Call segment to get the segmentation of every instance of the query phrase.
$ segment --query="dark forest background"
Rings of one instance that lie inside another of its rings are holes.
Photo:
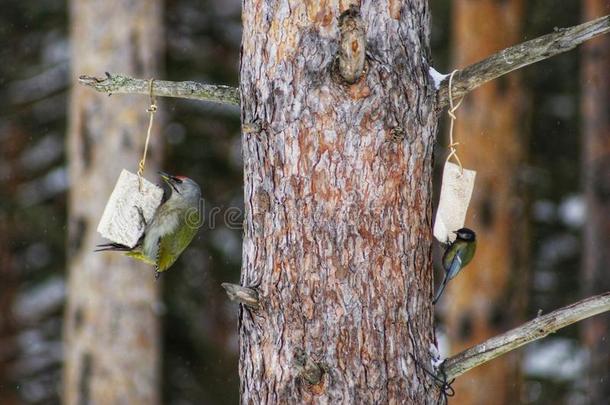
[[[68,179],[65,144],[67,105],[72,76],[77,74],[103,75],[104,65],[95,72],[69,72],[70,52],[68,3],[62,0],[17,1],[3,0],[0,5],[0,212],[0,403],[50,404],[59,402],[62,360],[62,320],[66,291],[66,190],[80,179]],[[586,214],[582,192],[579,51],[572,51],[521,70],[526,114],[520,127],[527,136],[526,163],[519,171],[524,180],[530,237],[526,319],[532,317],[542,308],[545,312],[581,299],[582,228]],[[191,246],[163,280],[163,402],[182,404],[238,404],[237,347],[237,306],[229,301],[219,284],[238,281],[241,258],[241,232],[218,220],[213,227],[206,223]],[[165,145],[165,171],[191,176],[201,184],[208,208],[219,207],[222,212],[242,206],[243,192],[239,109],[194,101],[163,99],[158,101],[164,113],[162,134]],[[237,85],[241,35],[240,2],[236,0],[166,0],[165,5],[165,48],[164,79]],[[522,404],[587,404],[587,391],[583,379],[589,358],[579,338],[579,327],[571,327],[524,349]],[[581,2],[544,0],[526,3],[523,40],[581,22]],[[431,1],[433,13],[431,42],[435,68],[441,72],[451,71],[451,0]],[[148,106],[146,98],[142,97],[142,115]],[[439,145],[439,163],[446,151]],[[133,137],[146,135],[143,129]]]

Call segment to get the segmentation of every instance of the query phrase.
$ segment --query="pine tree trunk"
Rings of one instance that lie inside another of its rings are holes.
[[[610,81],[608,74],[610,67],[610,38],[606,35],[585,44],[583,50],[582,80],[583,148],[582,165],[587,212],[583,244],[584,296],[610,291],[610,274],[607,267],[610,262],[610,167]],[[587,392],[589,403],[601,404],[610,402],[610,347],[608,343],[610,332],[610,318],[606,316],[599,316],[584,321],[582,328],[584,341],[590,352],[589,381]],[[610,5],[607,0],[587,0],[584,4],[584,19],[591,19],[608,13]]]
[[[155,282],[152,269],[117,253],[94,253],[95,244],[104,242],[95,230],[107,200],[122,168],[136,171],[146,133],[148,98],[140,96],[104,97],[82,86],[74,85],[71,99],[68,144],[68,151],[71,186],[69,194],[69,292],[65,323],[65,351],[64,401],[68,404],[154,404],[159,402],[159,326],[156,312],[159,283]],[[139,77],[158,77],[162,24],[161,1],[118,1],[73,0],[71,4],[73,60],[72,70],[74,80],[79,73],[98,74],[104,71],[119,72]],[[160,160],[159,133],[153,133],[147,164],[147,174],[154,174]]]
[[[523,103],[518,72],[484,85],[466,97],[457,113],[458,119],[455,126],[455,140],[459,142],[458,151],[461,160],[466,167],[477,170],[476,183],[466,225],[476,231],[479,242],[474,260],[450,285],[440,303],[444,315],[452,355],[516,326],[522,318],[525,307],[525,279],[523,257],[525,235],[523,231],[525,202],[518,184],[525,140],[520,118],[520,107]],[[478,61],[521,40],[522,0],[505,1],[487,0],[474,2],[455,0],[453,10],[453,66],[463,67]],[[512,404],[520,402],[519,354],[512,353],[472,370],[454,383],[456,394],[453,401],[459,404],[489,404],[492,397],[494,404]]]
[[[243,2],[243,38],[241,78],[246,221],[243,248],[242,285],[257,287],[261,301],[260,310],[243,309],[240,318],[240,369],[242,402],[246,404],[289,403],[435,403],[437,392],[430,378],[409,358],[411,352],[430,369],[429,349],[433,341],[431,242],[431,197],[432,156],[437,123],[434,88],[428,73],[429,8],[426,1],[402,2],[366,2],[361,10],[366,36],[367,55],[364,75],[351,86],[340,77],[334,60],[339,48],[338,16],[348,8],[348,2],[267,2],[247,0]],[[349,41],[347,49],[359,53],[360,41]]]

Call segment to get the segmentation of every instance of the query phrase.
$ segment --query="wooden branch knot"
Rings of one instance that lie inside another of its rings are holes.
[[[126,83],[129,78],[118,74],[112,75],[105,71],[105,77],[99,77],[84,75],[79,76],[78,80],[80,84],[88,86],[93,88],[99,92],[109,93],[113,93]]]
[[[364,72],[365,66],[366,42],[366,32],[364,23],[361,16],[359,7],[352,4],[349,8],[340,15],[338,23],[340,35],[337,67],[340,75],[347,83],[352,84],[358,81]]]
[[[262,187],[258,187],[252,197],[252,216],[255,233],[264,233],[265,218],[271,207],[271,200],[268,192]]]
[[[254,288],[244,287],[240,285],[236,284],[228,283],[222,283],[221,285],[225,290],[230,300],[247,306],[253,309],[260,309],[260,303],[258,293]]]

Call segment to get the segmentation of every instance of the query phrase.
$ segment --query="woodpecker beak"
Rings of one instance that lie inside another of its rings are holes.
[[[169,174],[162,171],[158,171],[158,173],[162,178],[164,181],[169,183],[173,178],[173,176]]]
[[[176,177],[164,172],[160,171],[158,172],[162,179],[175,191],[179,194],[180,194],[176,186],[177,182],[178,184],[179,182]]]

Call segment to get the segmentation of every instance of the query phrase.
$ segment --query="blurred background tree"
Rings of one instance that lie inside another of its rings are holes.
[[[75,78],[69,76],[68,3],[64,0],[41,0],[37,2],[3,0],[0,16],[0,56],[4,62],[0,69],[0,403],[50,404],[59,402],[62,355],[61,346],[62,314],[65,298],[67,218],[66,208],[68,181],[65,143],[68,88]],[[193,244],[162,280],[162,403],[238,403],[236,306],[228,302],[219,282],[238,280],[241,260],[241,231],[236,217],[228,226],[223,217],[243,205],[239,109],[191,101],[166,99],[159,101],[166,114],[158,138],[165,143],[165,170],[189,175],[202,184],[208,215],[220,207],[214,226],[208,221]],[[581,264],[581,232],[585,215],[581,163],[582,120],[580,114],[579,53],[572,51],[524,69],[520,74],[524,92],[521,136],[531,134],[523,150],[526,161],[519,167],[531,206],[527,219],[531,237],[528,246],[531,274],[526,287],[527,303],[526,318],[533,318],[540,308],[545,312],[583,298]],[[241,29],[239,0],[166,0],[164,6],[166,54],[164,78],[236,85]],[[595,404],[582,377],[587,372],[587,350],[576,329],[572,326],[523,350],[523,404]],[[520,41],[583,21],[579,2],[542,0],[527,3],[518,22],[522,31],[513,40]],[[450,0],[430,1],[433,10],[432,45],[437,70],[447,72],[459,65],[449,61],[450,45],[456,50]],[[460,139],[470,152],[469,129],[459,130]],[[610,13],[607,3],[602,1],[594,16]],[[147,99],[136,97],[139,114],[144,114]],[[79,72],[99,75],[110,69],[102,63],[95,72]],[[109,102],[122,103],[127,96],[112,96]],[[437,162],[444,161],[446,149],[440,147]],[[467,100],[487,91],[484,87],[467,96]],[[507,85],[515,80],[512,75],[503,80]],[[608,84],[607,68],[601,81]],[[460,277],[475,271],[471,266]],[[457,113],[464,120],[466,108]],[[100,101],[106,96],[91,94]],[[486,105],[488,112],[498,108]],[[607,343],[607,330],[601,333]],[[145,124],[136,134],[141,137]]]
[[[39,3],[8,0],[3,2],[0,17],[0,58],[5,62],[0,65],[0,216],[2,232],[0,284],[0,402],[8,404],[23,403],[55,403],[58,398],[62,356],[61,346],[62,314],[65,292],[66,190],[68,186],[64,152],[69,61],[69,44],[67,36],[67,3],[62,0],[52,0]]]
[[[142,154],[148,120],[146,109],[150,102],[146,97],[101,97],[75,84],[78,74],[97,70],[102,65],[105,70],[122,72],[139,77],[160,77],[163,44],[162,5],[160,0],[138,1],[75,0],[70,2],[71,78],[72,83],[68,121],[67,151],[70,185],[68,192],[68,259],[67,306],[64,319],[64,364],[63,399],[66,404],[96,403],[155,404],[160,402],[160,371],[159,284],[152,276],[153,269],[120,254],[93,252],[101,241],[96,229],[108,197],[123,167],[135,171]],[[158,117],[150,138],[145,176],[155,173],[160,167],[162,145]]]
[[[610,82],[608,75],[610,68],[610,38],[605,36],[584,45],[581,54],[581,83],[582,87],[581,108],[582,152],[581,156],[582,178],[587,209],[587,219],[584,227],[582,273],[583,282],[582,289],[584,295],[591,295],[610,290],[610,273],[608,267],[610,260],[610,195]],[[610,330],[610,315],[587,320],[581,326],[583,342],[589,353],[590,363],[588,369],[586,387],[588,397],[592,403],[608,403],[610,399],[610,345],[608,341],[608,334]],[[610,12],[610,0],[588,0],[583,3],[583,14],[585,19]]]

